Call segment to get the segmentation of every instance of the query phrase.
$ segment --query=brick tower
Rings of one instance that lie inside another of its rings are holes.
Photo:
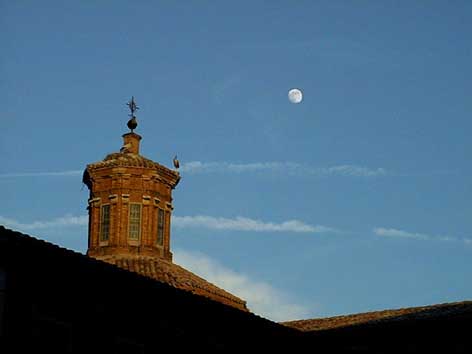
[[[131,110],[131,118],[127,125],[132,131],[123,135],[124,142],[119,152],[109,154],[101,161],[87,165],[82,181],[89,187],[90,193],[88,210],[89,216],[88,255],[96,258],[105,260],[111,256],[145,256],[156,257],[171,261],[172,255],[170,248],[170,227],[172,207],[172,191],[178,183],[180,178],[179,173],[142,156],[139,148],[141,136],[133,132],[137,125],[136,118],[134,114],[137,108],[133,98],[128,104]]]
[[[119,152],[109,154],[101,161],[87,165],[82,180],[89,187],[90,195],[88,203],[89,219],[88,246],[87,255],[169,285],[208,298],[244,311],[248,311],[245,301],[205,280],[173,262],[170,247],[170,226],[172,209],[172,191],[177,185],[180,179],[179,173],[140,155],[139,147],[141,136],[132,131],[138,126],[134,114],[137,108],[133,97],[130,102],[131,118],[127,123],[131,131],[123,135],[124,142]],[[178,161],[174,159],[174,167],[178,169]]]

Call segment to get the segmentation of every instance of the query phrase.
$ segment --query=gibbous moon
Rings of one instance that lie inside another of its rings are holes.
[[[302,91],[296,88],[292,88],[294,89],[290,89],[288,93],[288,98],[291,103],[297,104],[301,102],[303,98],[303,96]]]

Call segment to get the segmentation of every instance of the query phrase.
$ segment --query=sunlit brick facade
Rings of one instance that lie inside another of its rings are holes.
[[[178,183],[180,178],[179,173],[143,157],[139,153],[140,135],[131,132],[123,135],[124,143],[119,153],[108,154],[103,161],[87,165],[84,175],[84,182],[90,190],[90,197],[88,203],[89,218],[88,255],[100,259],[105,259],[112,255],[117,256],[135,255],[157,257],[172,261],[172,254],[170,250],[170,228],[172,207],[172,191]]]

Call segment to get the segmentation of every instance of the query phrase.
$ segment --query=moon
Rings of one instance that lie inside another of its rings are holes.
[[[296,88],[292,88],[294,89],[290,89],[288,93],[288,98],[291,103],[297,104],[301,102],[303,98],[303,95],[301,90]]]

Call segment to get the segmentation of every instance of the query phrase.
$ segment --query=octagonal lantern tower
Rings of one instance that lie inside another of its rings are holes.
[[[89,187],[90,195],[88,203],[89,219],[88,246],[87,254],[92,257],[105,260],[112,256],[145,256],[158,257],[169,261],[173,260],[170,248],[170,228],[172,207],[172,191],[177,185],[180,179],[179,173],[140,155],[140,144],[141,136],[132,131],[137,127],[137,122],[134,113],[137,108],[133,98],[129,104],[131,111],[131,118],[127,125],[131,131],[123,135],[124,142],[119,152],[109,154],[101,161],[87,165],[83,177],[83,182]]]

